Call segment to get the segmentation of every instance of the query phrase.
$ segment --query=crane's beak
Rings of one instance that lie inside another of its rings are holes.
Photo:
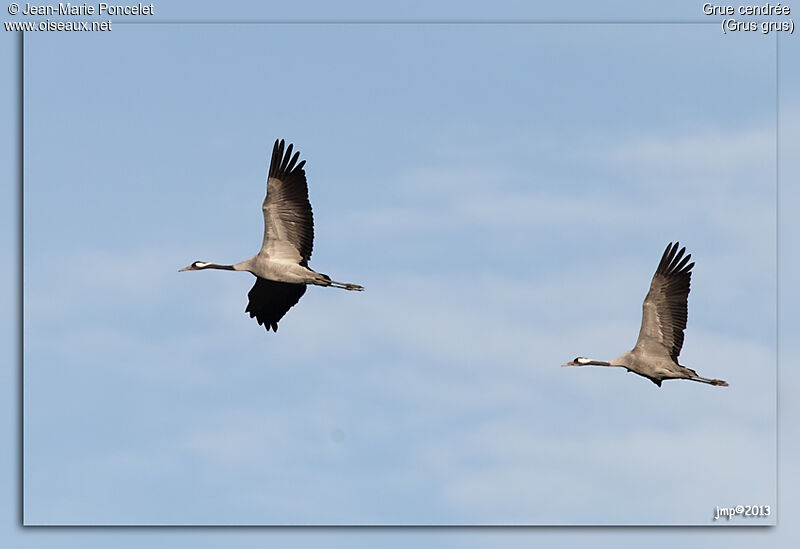
[[[573,366],[577,366],[578,364],[575,360],[568,362],[561,365],[561,367]]]
[[[189,265],[189,266],[179,269],[178,273],[179,272],[181,272],[191,270],[192,265]]]

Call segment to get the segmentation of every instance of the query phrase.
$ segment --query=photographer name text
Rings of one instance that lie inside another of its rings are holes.
[[[23,6],[19,12],[20,15],[29,16],[51,15],[66,16],[85,16],[90,15],[117,16],[154,15],[154,4],[148,4],[140,3],[129,5],[119,5],[102,2],[95,4],[82,3],[80,4],[75,4],[67,2],[54,5],[39,5],[27,3]]]

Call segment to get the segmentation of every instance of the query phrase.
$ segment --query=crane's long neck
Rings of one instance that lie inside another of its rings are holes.
[[[579,357],[575,359],[562,365],[563,366],[585,366],[589,365],[610,367],[611,366],[620,366],[620,364],[615,364],[610,362],[591,359],[584,357]]]
[[[256,274],[255,269],[257,256],[232,265],[224,265],[202,262],[196,262],[194,268],[198,270],[209,269],[213,269],[237,271],[247,271]]]
[[[251,260],[245,260],[247,261],[232,265],[223,265],[200,261],[195,261],[190,265],[179,270],[179,272],[212,269],[238,271],[250,271]]]
[[[205,263],[198,265],[197,270],[209,269],[232,270],[240,270],[242,269],[237,269],[237,265],[222,265],[211,263]]]
[[[581,362],[581,365],[586,365],[605,366],[609,367],[610,366],[618,366],[606,361],[602,361],[591,359],[589,359],[589,360]]]

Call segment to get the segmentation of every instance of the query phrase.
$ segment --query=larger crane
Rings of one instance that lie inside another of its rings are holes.
[[[638,339],[633,349],[609,362],[579,357],[561,366],[583,366],[587,365],[620,367],[647,378],[660,387],[663,380],[670,379],[685,379],[720,386],[729,386],[724,380],[701,377],[693,370],[680,365],[677,360],[684,341],[684,332],[687,322],[687,302],[690,289],[691,270],[695,262],[689,263],[692,254],[684,256],[685,247],[678,250],[679,242],[667,246],[651,282],[649,291],[644,301],[641,327]]]
[[[288,310],[296,304],[305,292],[308,284],[338,288],[354,291],[363,291],[363,287],[357,284],[333,281],[329,276],[310,269],[307,265],[312,253],[314,233],[312,209],[309,201],[306,177],[304,169],[305,160],[298,163],[299,151],[292,156],[292,143],[284,150],[285,142],[281,139],[274,142],[267,183],[267,193],[262,205],[264,220],[264,234],[261,250],[254,256],[234,265],[220,265],[199,260],[178,271],[217,269],[236,271],[247,271],[256,276],[255,284],[248,294],[249,302],[245,311],[268,330],[278,330],[278,323]]]

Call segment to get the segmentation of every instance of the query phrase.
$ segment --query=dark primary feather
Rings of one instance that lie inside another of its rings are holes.
[[[677,363],[684,339],[684,333],[687,323],[687,302],[690,289],[691,270],[695,262],[689,263],[692,254],[684,256],[685,248],[678,250],[679,242],[668,244],[664,252],[652,280],[650,289],[643,303],[643,317],[637,347],[648,344],[648,340],[655,340],[665,347],[672,359]]]
[[[312,208],[309,201],[306,177],[304,169],[305,161],[298,162],[299,151],[292,156],[293,145],[291,144],[284,150],[285,143],[283,139],[275,141],[270,164],[267,186],[267,194],[262,206],[265,220],[265,229],[263,247],[268,248],[270,240],[288,242],[299,254],[301,259],[300,264],[305,266],[311,257],[314,237]]]
[[[295,305],[306,291],[306,285],[272,281],[257,276],[256,283],[248,294],[249,302],[245,311],[258,320],[259,325],[264,325],[268,332],[271,328],[277,332],[278,323],[288,310]]]

